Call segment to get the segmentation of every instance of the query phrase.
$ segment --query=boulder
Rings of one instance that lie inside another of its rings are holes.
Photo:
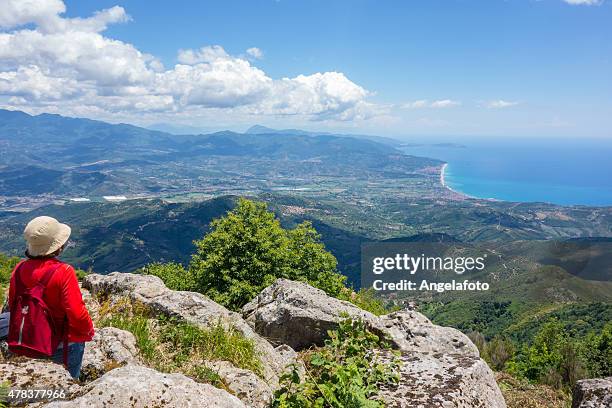
[[[579,380],[573,390],[572,408],[607,408],[612,407],[612,377],[608,377],[606,378]]]
[[[8,383],[12,389],[43,389],[62,390],[66,392],[66,397],[69,397],[77,393],[80,387],[71,377],[67,370],[61,365],[52,362],[48,360],[31,359],[22,357],[14,357],[6,362],[0,363],[0,384]],[[19,405],[28,401],[25,399],[10,400],[12,404]]]
[[[399,349],[407,352],[412,351],[434,353],[455,353],[471,355],[475,357],[479,357],[479,352],[477,348],[466,335],[457,329],[435,325],[425,316],[413,310],[404,310],[381,316],[379,318],[386,334],[394,345]]]
[[[257,332],[266,337],[275,344],[286,344],[298,350],[323,343],[327,335],[327,330],[335,329],[344,315],[362,319],[372,331],[389,339],[392,346],[400,351],[403,362],[400,383],[395,387],[383,390],[381,396],[389,407],[448,407],[463,408],[472,407],[505,408],[506,404],[492,372],[488,366],[479,356],[477,348],[464,334],[454,329],[435,325],[424,316],[413,310],[404,310],[379,317],[362,310],[350,303],[327,296],[323,291],[302,283],[279,279],[244,307],[242,311],[246,320]]]
[[[156,313],[177,318],[192,323],[201,327],[209,327],[219,322],[228,327],[232,327],[253,341],[262,361],[264,376],[270,385],[278,383],[278,376],[282,373],[289,362],[284,359],[267,340],[255,332],[242,318],[239,314],[232,312],[203,295],[199,293],[169,290],[157,276],[114,272],[108,275],[90,274],[83,279],[83,287],[91,292],[94,297],[127,297],[146,306]]]
[[[412,310],[406,310],[379,317],[361,309],[349,302],[330,297],[323,291],[305,283],[279,279],[262,291],[255,299],[243,307],[242,312],[247,322],[260,334],[276,344],[286,344],[297,350],[307,348],[313,345],[322,345],[327,335],[328,330],[337,328],[343,315],[361,319],[377,334],[384,334],[390,341],[394,347],[402,351],[462,353],[478,356],[478,350],[468,337],[456,329],[434,325],[424,315]]]
[[[91,342],[86,343],[81,373],[81,379],[92,380],[97,378],[114,368],[130,363],[136,363],[139,361],[136,340],[132,333],[112,327],[96,328],[96,334]]]
[[[296,350],[300,350],[316,345],[322,345],[327,335],[327,331],[337,328],[341,315],[345,314],[355,318],[360,318],[373,326],[378,326],[376,316],[359,308],[351,303],[328,296],[324,291],[315,288],[305,283],[282,279],[278,279],[270,286],[266,288],[254,299],[243,307],[242,312],[244,318],[257,332],[277,345],[284,344],[289,346]]]
[[[491,370],[483,360],[475,356],[458,354],[426,353],[409,352],[401,354],[400,380],[397,385],[390,387],[383,387],[378,397],[385,402],[387,408],[474,408],[478,407],[489,408],[506,408],[506,403]]]
[[[83,387],[80,396],[70,401],[54,401],[44,406],[51,408],[129,407],[136,408],[161,407],[175,408],[184,407],[233,408],[243,408],[247,406],[236,397],[223,390],[214,387],[208,384],[199,383],[181,374],[166,374],[141,366],[129,364],[123,367],[112,370],[96,380]]]
[[[268,408],[273,398],[273,391],[268,384],[251,371],[235,367],[230,362],[223,361],[207,363],[208,367],[217,373],[232,394],[236,396],[249,407],[254,408]]]

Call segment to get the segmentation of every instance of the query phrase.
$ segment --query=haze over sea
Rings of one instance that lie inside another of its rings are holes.
[[[580,204],[584,205],[605,206],[612,206],[612,140],[598,139],[571,140],[531,139],[516,138],[512,140],[508,139],[482,140],[484,139],[453,140],[453,143],[462,145],[440,144],[436,145],[437,141],[414,141],[423,144],[418,146],[407,146],[402,149],[409,154],[437,158],[447,162],[445,177],[446,185],[454,190],[479,198],[491,198],[510,201],[533,202],[547,202],[564,205]]]

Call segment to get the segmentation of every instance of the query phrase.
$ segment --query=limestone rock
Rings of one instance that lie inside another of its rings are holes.
[[[608,378],[588,379],[578,381],[573,391],[573,395],[572,408],[607,408],[612,407],[612,377],[606,377]]]
[[[81,292],[83,300],[92,320],[96,320],[98,318],[100,305],[88,290],[81,287]]]
[[[270,286],[265,289],[254,299],[242,308],[242,312],[247,322],[260,334],[276,344],[286,344],[296,350],[300,350],[315,345],[322,345],[329,329],[336,329],[342,313],[355,318],[360,318],[367,322],[376,322],[376,316],[357,307],[349,302],[336,299],[329,296],[323,291],[315,288],[305,283],[292,281],[284,279],[278,279]]]
[[[468,353],[475,356],[479,355],[476,347],[465,335],[456,329],[434,325],[424,316],[416,311],[406,310],[379,317],[367,312],[348,302],[330,297],[323,291],[305,283],[279,279],[265,289],[252,301],[243,307],[242,313],[246,320],[257,332],[276,344],[286,344],[298,350],[315,345],[322,345],[329,329],[336,329],[343,314],[362,319],[376,334],[384,334],[394,346],[402,351],[461,353]]]
[[[492,372],[484,361],[479,358],[478,350],[465,335],[454,329],[434,325],[424,315],[412,310],[405,310],[378,317],[351,304],[328,296],[322,291],[303,283],[279,279],[243,308],[243,315],[256,331],[276,344],[287,344],[298,350],[323,343],[329,329],[335,329],[344,314],[361,319],[375,332],[386,336],[394,347],[400,350],[404,363],[401,369],[401,380],[398,386],[383,390],[381,397],[389,407],[433,408],[438,407],[472,408],[476,407],[505,408],[506,404]]]
[[[96,379],[108,371],[119,366],[129,363],[136,363],[139,361],[136,340],[132,333],[112,327],[96,328],[96,334],[91,342],[86,343],[81,373],[81,377],[90,380]]]
[[[211,385],[199,383],[181,374],[166,374],[141,366],[131,364],[112,370],[103,376],[83,387],[83,393],[78,397],[69,401],[57,401],[47,404],[47,408],[57,408],[126,407],[138,408],[161,407],[173,408],[186,407],[231,408],[246,408],[245,404],[236,397],[223,390],[216,388]]]
[[[54,363],[48,360],[29,359],[22,357],[14,357],[6,362],[0,364],[0,384],[4,383],[8,383],[12,389],[42,389],[65,390],[67,397],[73,395],[79,390],[80,386],[73,380],[68,372],[62,365]],[[26,402],[26,400],[13,400],[12,403],[19,404]]]
[[[90,274],[83,279],[83,287],[91,292],[92,296],[111,297],[127,296],[134,301],[142,303],[158,314],[175,317],[202,327],[209,327],[219,322],[228,327],[232,327],[254,342],[263,364],[264,375],[269,384],[276,384],[287,363],[268,341],[255,332],[242,318],[239,314],[232,312],[203,295],[198,293],[182,291],[175,291],[168,289],[158,277],[147,275],[114,272],[108,275]]]
[[[507,408],[503,396],[488,365],[481,359],[475,356],[455,354],[401,353],[400,383],[395,386],[382,388],[379,396],[389,408]]]
[[[268,384],[251,371],[235,367],[231,363],[224,361],[218,362],[212,362],[207,365],[220,376],[223,382],[228,388],[232,394],[236,396],[249,407],[256,408],[268,408],[273,397],[273,391]]]
[[[387,335],[398,348],[403,351],[413,351],[435,353],[455,353],[466,354],[478,357],[479,353],[477,348],[468,337],[457,329],[435,325],[422,314],[412,310],[403,310],[379,317]]]

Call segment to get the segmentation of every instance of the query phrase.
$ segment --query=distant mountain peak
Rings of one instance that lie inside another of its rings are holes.
[[[272,133],[279,132],[275,129],[274,129],[261,125],[254,125],[247,129],[245,133],[248,134],[257,134]]]

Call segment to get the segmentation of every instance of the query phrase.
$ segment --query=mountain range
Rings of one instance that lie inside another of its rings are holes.
[[[106,273],[116,270],[128,272],[154,261],[187,263],[194,248],[192,242],[208,232],[210,222],[234,207],[237,195],[265,201],[287,228],[305,220],[312,222],[325,244],[339,261],[339,270],[348,277],[349,283],[358,288],[361,244],[373,241],[422,241],[435,240],[482,245],[504,258],[489,272],[500,279],[494,292],[457,297],[449,293],[421,299],[430,318],[466,331],[477,329],[491,335],[522,326],[515,334],[534,330],[529,319],[554,315],[590,320],[592,315],[609,319],[611,298],[610,239],[612,235],[612,208],[495,201],[469,198],[449,190],[440,183],[441,160],[403,154],[392,141],[383,138],[311,133],[298,130],[277,130],[256,126],[243,134],[227,131],[209,134],[177,135],[133,126],[45,114],[32,116],[22,112],[0,111],[0,251],[19,256],[23,248],[21,233],[26,222],[36,215],[48,214],[72,225],[74,245],[65,252],[65,259],[81,268]],[[127,197],[125,201],[109,203],[108,195]]]

